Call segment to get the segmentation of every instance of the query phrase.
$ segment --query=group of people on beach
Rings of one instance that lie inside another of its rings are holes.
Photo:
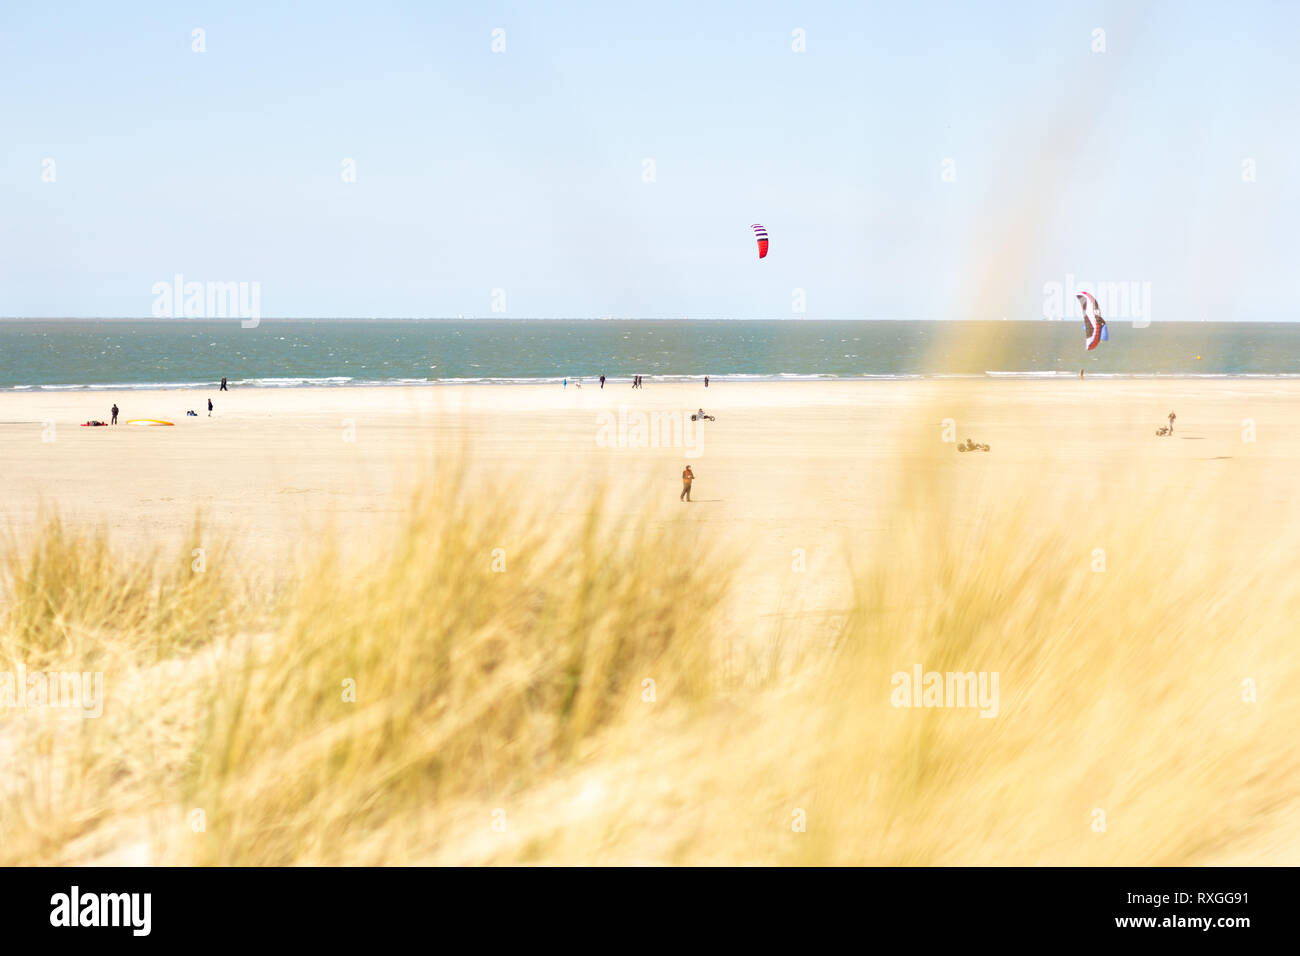
[[[114,425],[118,424],[118,418],[121,411],[115,401],[110,410],[111,418],[109,424]],[[220,381],[220,391],[229,391],[227,377],[223,376]],[[210,397],[207,401],[208,416],[211,417],[214,409],[214,405]],[[102,422],[93,421],[86,424],[100,425],[107,424]],[[188,416],[194,416],[197,414],[191,410],[186,412]]]
[[[632,388],[643,388],[643,375],[633,375]],[[606,376],[602,373],[599,377],[600,388],[603,389],[606,383]],[[709,387],[710,381],[710,375],[705,375],[703,379],[705,388]],[[562,381],[563,387],[567,389],[568,381],[567,375]],[[581,379],[575,379],[575,386],[581,389]],[[222,378],[222,390],[226,390],[225,385],[226,380]]]
[[[695,476],[689,464],[682,471],[683,488],[679,497],[680,501],[691,502],[691,489]],[[714,420],[714,416],[707,415],[701,407],[697,412],[691,416],[692,421]],[[642,375],[633,375],[632,388],[643,388]],[[599,377],[600,389],[604,388],[606,381],[606,376],[602,373]],[[569,377],[565,376],[562,380],[563,387],[567,389]],[[709,387],[710,376],[704,375],[704,386]],[[575,379],[575,388],[581,388],[581,379]]]
[[[120,410],[115,402],[111,408],[110,413],[111,415],[110,422],[107,423],[92,419],[84,424],[91,426],[95,426],[116,425],[118,422],[118,418]]]
[[[641,375],[634,375],[632,378],[632,388],[637,389],[641,388]],[[580,377],[573,380],[573,388],[582,389],[582,381]],[[604,375],[598,378],[602,389],[604,388]],[[568,376],[564,376],[564,388],[568,388]],[[706,389],[708,385],[707,375],[705,383]],[[221,381],[225,381],[223,377]]]
[[[84,423],[85,426],[96,427],[106,427],[110,425],[116,425],[119,413],[119,407],[114,403],[111,409],[111,418],[110,423],[92,419]]]
[[[642,376],[636,374],[633,378],[632,388],[642,388]],[[606,380],[606,376],[602,373],[598,379],[601,389],[605,388]],[[575,379],[575,388],[582,388],[581,379]],[[568,380],[567,376],[562,379],[563,387],[567,389]]]
[[[121,411],[115,402],[110,409],[111,417],[109,424],[114,425],[118,424],[118,418]],[[207,401],[208,414],[210,418],[214,409],[214,405],[210,397]],[[106,423],[102,422],[92,421],[86,424],[102,425]],[[195,412],[191,410],[186,413],[189,416],[196,416]]]

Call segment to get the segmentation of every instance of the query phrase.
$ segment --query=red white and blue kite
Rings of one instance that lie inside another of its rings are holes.
[[[1083,312],[1086,350],[1090,351],[1096,348],[1101,341],[1108,341],[1108,333],[1106,324],[1101,315],[1097,301],[1091,293],[1084,291],[1075,293]]]

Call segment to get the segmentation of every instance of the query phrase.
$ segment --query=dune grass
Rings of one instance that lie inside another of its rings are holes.
[[[229,865],[525,862],[887,864],[1207,864],[1287,839],[1300,771],[1299,657],[1291,646],[1300,600],[1295,548],[1282,536],[1267,552],[1241,537],[1210,483],[1174,498],[1156,492],[1106,500],[1104,508],[1019,493],[996,473],[964,499],[953,490],[972,470],[905,484],[900,527],[887,554],[856,554],[856,599],[834,641],[793,656],[798,666],[754,677],[736,664],[755,623],[733,615],[726,597],[742,556],[720,551],[701,560],[696,526],[655,516],[622,526],[596,508],[559,522],[521,489],[471,496],[455,473],[445,473],[415,498],[398,533],[361,556],[324,535],[270,606],[216,558],[199,574],[180,555],[123,556],[100,535],[51,522],[32,546],[9,550],[0,633],[6,666],[104,670],[106,706],[98,719],[69,719],[35,710],[0,712],[0,747],[11,770],[0,793],[2,863],[140,862]],[[917,665],[928,671],[999,673],[997,709],[895,707],[893,676]],[[955,520],[976,505],[981,521]]]
[[[28,547],[11,543],[0,558],[0,578],[5,586],[4,626],[0,633],[0,656],[38,668],[50,663],[69,670],[102,666],[108,657],[125,653],[136,663],[166,659],[182,650],[199,646],[235,623],[222,617],[232,604],[229,591],[233,577],[221,551],[194,547],[177,554],[137,553],[112,547],[104,530],[71,529],[56,516],[49,517]],[[204,541],[202,521],[197,518],[188,540]],[[206,574],[209,560],[217,571]]]
[[[593,507],[559,539],[542,533],[539,518],[512,505],[519,492],[471,496],[455,476],[443,476],[413,501],[404,527],[369,559],[359,560],[324,538],[271,612],[256,606],[217,561],[200,574],[156,557],[135,559],[113,552],[102,533],[74,534],[55,520],[9,566],[0,644],[12,668],[104,669],[108,705],[99,719],[71,720],[34,710],[0,714],[0,731],[20,753],[49,758],[42,779],[11,787],[0,816],[31,835],[0,850],[6,862],[26,862],[28,853],[63,853],[67,843],[102,822],[132,820],[152,859],[219,864],[356,863],[358,843],[408,813],[432,812],[453,796],[516,793],[572,758],[577,747],[639,701],[649,686],[682,702],[706,697],[713,673],[708,638],[727,574],[704,574],[699,563],[669,559],[684,543],[668,525],[615,527]],[[417,846],[381,839],[383,860],[405,859]],[[176,666],[153,681],[137,678],[162,658]],[[33,834],[30,822],[44,816],[69,823]],[[167,724],[165,753],[150,745]]]

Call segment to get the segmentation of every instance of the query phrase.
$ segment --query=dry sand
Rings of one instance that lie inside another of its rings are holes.
[[[324,528],[334,527],[361,551],[405,508],[408,492],[439,460],[463,459],[486,491],[503,478],[552,502],[555,512],[575,512],[600,491],[618,514],[651,513],[698,526],[701,546],[718,543],[744,552],[745,570],[737,599],[755,628],[830,620],[849,602],[850,555],[881,554],[899,530],[898,484],[954,471],[962,476],[958,513],[975,523],[991,494],[1059,504],[1062,492],[1092,506],[1112,495],[1169,494],[1210,479],[1228,506],[1237,495],[1285,507],[1300,443],[1288,419],[1300,400],[1300,382],[1224,380],[921,380],[811,383],[615,386],[454,386],[394,388],[255,389],[211,393],[216,413],[206,415],[207,391],[168,391],[7,393],[0,395],[0,460],[5,491],[0,523],[22,539],[46,510],[105,527],[127,547],[173,545],[191,534],[196,508],[205,515],[205,538],[227,540],[252,570],[273,572]],[[115,401],[123,419],[168,418],[176,427],[78,428],[88,418],[106,419]],[[680,471],[689,462],[697,476],[692,505],[679,503]],[[951,438],[988,442],[991,452],[958,454]],[[1241,535],[1267,540],[1279,532],[1272,523],[1242,526]],[[718,419],[690,431],[689,412],[701,405]],[[1172,440],[1153,436],[1171,409],[1179,415]],[[655,438],[671,447],[636,447]]]

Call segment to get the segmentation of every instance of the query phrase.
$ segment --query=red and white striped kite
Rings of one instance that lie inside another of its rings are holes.
[[[752,224],[751,227],[755,233],[758,244],[759,254],[760,259],[764,258],[768,253],[769,241],[767,232],[764,226],[760,224]]]

